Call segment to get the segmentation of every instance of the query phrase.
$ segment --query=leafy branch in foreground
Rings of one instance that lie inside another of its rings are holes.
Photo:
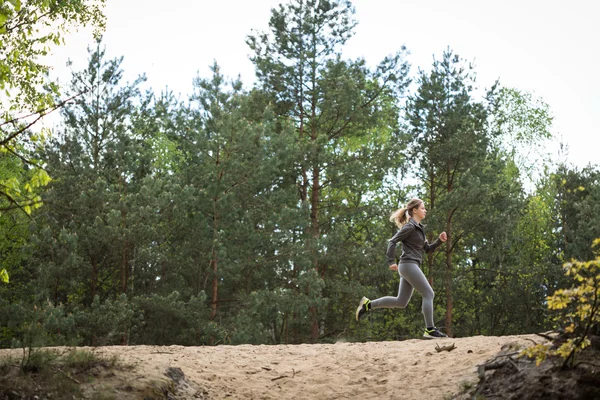
[[[18,137],[45,116],[63,107],[85,93],[79,93],[44,109],[26,116],[13,118],[14,119],[0,123],[0,196],[0,213],[10,211],[14,209],[19,209],[28,215],[36,208],[40,207],[42,203],[41,198],[36,189],[44,187],[52,180],[39,162],[20,153],[24,145],[18,143]],[[37,134],[32,134],[29,139],[29,146],[44,141],[44,131]],[[14,127],[13,132],[6,129],[8,125]]]
[[[564,264],[565,274],[573,279],[574,285],[568,289],[559,289],[553,295],[548,297],[548,309],[560,311],[559,322],[563,322],[565,333],[570,337],[556,348],[551,345],[536,345],[526,350],[522,353],[528,357],[535,358],[537,366],[549,356],[559,356],[564,359],[562,368],[572,367],[577,353],[590,345],[589,336],[593,327],[600,322],[600,254],[596,251],[597,256],[593,260],[582,262],[574,260]],[[600,246],[600,238],[594,240],[592,247]]]
[[[36,189],[47,185],[50,179],[47,173],[33,160],[26,155],[32,144],[38,142],[39,134],[33,134],[27,139],[21,137],[51,110],[59,108],[65,103],[56,104],[55,100],[60,94],[59,86],[48,79],[50,67],[44,63],[44,57],[50,54],[52,48],[64,43],[64,39],[69,32],[82,26],[93,26],[94,36],[98,38],[105,27],[106,19],[103,10],[106,0],[1,0],[0,5],[0,122],[0,196],[0,214],[14,210],[20,210],[29,215],[33,209],[41,206],[41,199]],[[8,272],[3,267],[0,271],[0,282],[8,282]],[[14,117],[20,113],[31,114],[25,117]]]
[[[53,103],[53,98],[60,93],[58,86],[46,79],[50,67],[44,64],[43,60],[55,46],[62,44],[67,33],[82,26],[92,26],[95,30],[94,34],[98,37],[105,26],[105,18],[103,11],[105,0],[30,0],[26,1],[10,0],[0,2],[0,83],[0,89],[9,99],[9,110],[15,111],[43,109]],[[2,118],[8,121],[7,112],[3,106]],[[40,91],[42,87],[49,90]]]
[[[10,0],[0,2],[0,213],[18,208],[28,214],[42,203],[34,191],[34,187],[45,186],[49,181],[49,176],[27,154],[43,134],[32,134],[27,138],[22,137],[40,120],[50,112],[62,107],[67,101],[57,103],[55,99],[61,95],[58,85],[49,79],[50,66],[44,63],[44,57],[50,54],[53,48],[63,43],[68,32],[83,26],[90,26],[95,29],[94,33],[98,38],[105,25],[105,18],[103,11],[105,0],[30,0],[26,1]],[[23,117],[14,117],[20,114],[29,114]]]

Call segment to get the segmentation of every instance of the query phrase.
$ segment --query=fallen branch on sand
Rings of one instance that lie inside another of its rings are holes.
[[[271,379],[271,381],[275,381],[283,378],[287,378],[290,376],[286,375],[281,375],[281,376],[274,378]],[[296,373],[295,369],[292,369],[293,373],[292,378],[294,378]]]
[[[442,346],[440,347],[437,343],[435,349],[437,352],[446,351],[450,352],[451,351],[455,349],[456,349],[456,347],[454,343],[452,345]]]

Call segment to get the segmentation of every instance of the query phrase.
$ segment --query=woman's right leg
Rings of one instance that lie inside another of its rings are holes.
[[[386,308],[405,308],[407,305],[413,293],[413,286],[400,274],[400,281],[398,293],[396,297],[391,296],[387,296],[373,300],[370,303],[369,309]]]
[[[433,319],[433,306],[434,292],[418,264],[414,263],[403,263],[398,266],[398,271],[401,276],[399,291],[397,297],[387,296],[371,301],[365,297],[362,298],[356,313],[356,319],[358,320],[370,310],[378,308],[405,308],[415,289],[422,295],[422,312],[424,316],[426,329],[423,336],[427,338],[441,338],[447,336],[435,327]]]

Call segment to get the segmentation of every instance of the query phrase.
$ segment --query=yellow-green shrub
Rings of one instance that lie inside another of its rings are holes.
[[[556,355],[564,358],[563,367],[572,366],[575,354],[589,345],[590,341],[588,336],[592,327],[600,322],[600,254],[595,252],[597,256],[593,260],[582,262],[574,260],[564,264],[565,274],[573,279],[573,286],[568,289],[559,289],[553,295],[548,297],[548,309],[559,311],[559,323],[564,326],[564,330],[570,337],[556,349],[552,349],[550,345],[539,344],[525,350],[522,354],[535,359],[538,366],[549,355]],[[600,246],[600,237],[593,242],[592,247]]]

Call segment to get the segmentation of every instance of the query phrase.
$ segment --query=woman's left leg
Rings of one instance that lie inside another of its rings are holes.
[[[433,306],[434,292],[418,264],[412,263],[401,263],[399,266],[399,271],[403,278],[407,280],[410,284],[422,297],[422,311],[427,329],[434,327],[433,314]]]

